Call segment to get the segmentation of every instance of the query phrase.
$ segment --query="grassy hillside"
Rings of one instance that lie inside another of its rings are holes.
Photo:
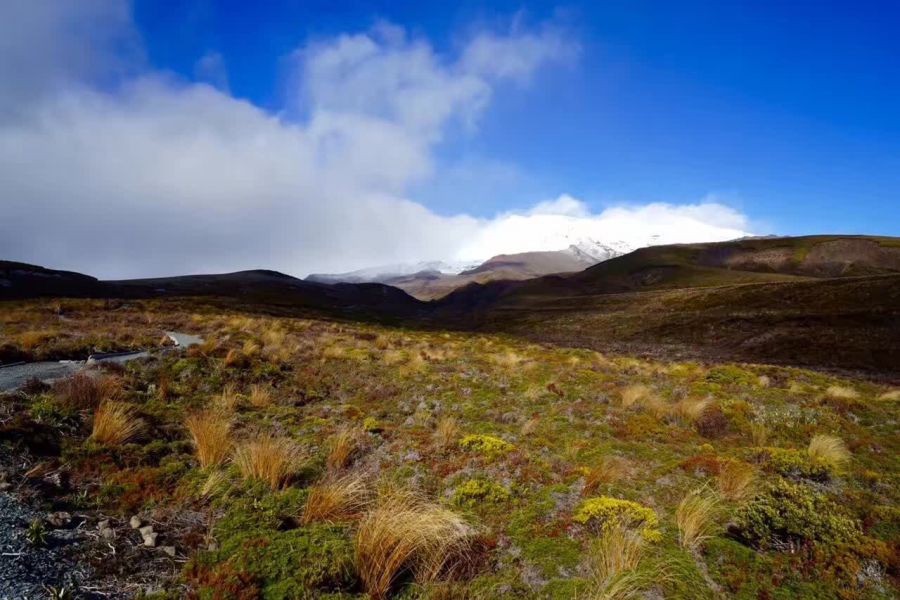
[[[619,598],[634,594],[671,598],[891,598],[900,593],[900,389],[771,365],[647,361],[621,354],[551,348],[500,335],[428,332],[290,318],[258,317],[205,302],[170,299],[129,301],[115,306],[80,300],[63,300],[69,320],[60,324],[49,301],[3,303],[0,318],[4,339],[37,352],[67,336],[157,338],[165,328],[203,335],[203,345],[80,376],[48,388],[33,383],[19,394],[0,396],[0,444],[6,481],[32,504],[67,511],[86,521],[71,535],[45,521],[16,532],[51,546],[66,535],[78,536],[79,544],[62,547],[95,570],[83,587],[104,593],[154,587],[158,598]],[[131,518],[154,528],[156,547],[146,547]]]

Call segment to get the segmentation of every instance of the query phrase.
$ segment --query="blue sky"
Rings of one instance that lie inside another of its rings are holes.
[[[722,241],[750,234],[858,233],[900,235],[900,79],[898,75],[900,8],[887,2],[839,3],[699,2],[459,3],[274,0],[262,4],[231,0],[31,0],[0,5],[0,257],[116,278],[269,268],[300,276],[420,260],[481,261],[502,253],[566,249],[569,245],[599,242],[627,250],[651,244]]]
[[[452,190],[444,182],[415,186],[416,199],[442,213],[467,212],[482,216],[564,190],[598,208],[613,202],[692,201],[711,193],[744,211],[759,226],[778,233],[854,232],[900,235],[900,65],[900,8],[889,2],[846,3],[654,2],[548,4],[508,2],[461,2],[456,8],[435,10],[429,2],[382,2],[274,1],[264,11],[238,1],[167,2],[138,0],[134,18],[145,42],[149,62],[194,78],[197,58],[210,51],[221,53],[232,93],[276,112],[285,106],[284,56],[309,39],[364,30],[384,18],[428,39],[437,52],[451,53],[466,30],[519,15],[527,22],[551,20],[563,27],[581,49],[576,63],[544,73],[524,90],[498,89],[475,135],[452,131],[436,153],[442,161],[496,162],[500,174],[481,183],[458,181]]]

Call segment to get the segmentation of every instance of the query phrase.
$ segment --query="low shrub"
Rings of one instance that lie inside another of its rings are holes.
[[[768,463],[776,473],[789,478],[803,478],[818,481],[825,481],[833,475],[833,467],[809,455],[808,453],[792,449],[768,448],[765,451]]]
[[[471,479],[459,485],[454,491],[453,500],[455,504],[469,508],[473,508],[481,504],[501,504],[509,501],[509,491],[501,485],[481,479]]]
[[[496,456],[504,454],[512,449],[513,445],[499,438],[486,435],[466,435],[460,442],[460,447],[466,450],[478,452],[487,456]]]
[[[634,502],[605,496],[584,500],[576,509],[572,521],[585,525],[602,533],[610,530],[621,525],[637,530],[643,538],[649,541],[655,541],[661,539],[661,533],[656,529],[658,522],[657,516],[653,510]]]
[[[859,535],[859,523],[843,513],[840,507],[821,494],[815,492],[803,484],[792,483],[783,479],[779,479],[737,511],[735,521],[742,539],[760,548],[786,549],[795,552],[802,544],[813,543],[834,544],[851,541]]]

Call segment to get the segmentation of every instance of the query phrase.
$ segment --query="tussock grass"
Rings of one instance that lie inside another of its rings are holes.
[[[583,496],[593,495],[601,485],[610,484],[630,477],[631,463],[626,458],[616,456],[607,455],[602,457],[598,464],[590,468],[585,475],[585,479],[582,491]]]
[[[90,439],[103,446],[112,447],[121,445],[136,439],[144,431],[144,423],[135,416],[136,411],[133,406],[122,402],[112,401],[104,401],[99,405],[94,414],[92,433]]]
[[[255,384],[251,386],[249,399],[252,406],[259,408],[263,408],[272,405],[272,389],[268,386],[259,384]]]
[[[827,388],[826,393],[830,397],[838,399],[855,399],[859,397],[859,393],[855,389],[843,386],[834,385]]]
[[[620,392],[621,405],[626,408],[631,406],[638,402],[646,396],[650,395],[651,391],[649,387],[641,384],[635,384],[622,389]]]
[[[202,498],[207,499],[219,496],[226,495],[231,486],[229,479],[225,472],[220,470],[213,470],[209,475],[200,490],[200,494]]]
[[[53,386],[53,390],[60,404],[66,407],[81,410],[95,408],[105,400],[116,400],[122,396],[122,383],[119,378],[109,375],[105,375],[97,378],[83,371],[78,371],[69,377],[55,382]]]
[[[715,529],[719,503],[718,498],[708,490],[700,489],[689,493],[678,505],[675,515],[675,521],[679,531],[679,543],[685,549],[695,553],[699,551],[708,539],[712,537]]]
[[[630,529],[624,523],[603,532],[592,546],[589,557],[591,572],[596,588],[591,597],[597,600],[617,600],[635,597],[639,592],[647,587],[648,581],[645,575],[640,574],[637,570],[645,550],[645,543],[638,532]]]
[[[710,406],[710,402],[708,399],[692,400],[683,400],[673,405],[672,410],[680,419],[686,423],[692,423],[698,420]]]
[[[242,351],[245,356],[252,358],[258,355],[261,350],[261,346],[253,340],[246,340],[242,347]]]
[[[878,399],[884,401],[900,401],[900,390],[893,390],[895,391],[888,392],[881,395]]]
[[[235,349],[230,349],[227,353],[224,359],[224,364],[227,366],[238,366],[244,363],[246,359],[242,352]]]
[[[443,416],[438,422],[435,431],[435,443],[439,448],[446,449],[450,448],[457,444],[459,438],[460,428],[457,419],[451,416]]]
[[[754,493],[756,485],[756,472],[752,465],[738,461],[728,461],[722,468],[717,478],[717,490],[720,496],[728,500],[739,502],[745,500]]]
[[[370,490],[366,480],[361,474],[349,473],[339,477],[329,477],[310,487],[301,520],[303,525],[307,525],[315,521],[328,522],[345,521],[357,518],[372,501]]]
[[[523,424],[520,431],[520,435],[527,437],[532,434],[537,427],[540,421],[537,417],[531,417]]]
[[[359,434],[358,430],[349,428],[343,428],[330,438],[328,444],[328,453],[326,459],[326,464],[329,470],[334,471],[344,469],[351,463],[353,456],[357,449],[359,440]]]
[[[771,383],[771,379],[767,376],[763,375],[757,378],[757,384],[761,387],[766,388],[770,387]]]
[[[769,430],[763,423],[750,423],[749,430],[750,436],[752,441],[755,446],[760,447],[766,446],[769,436]]]
[[[255,479],[268,482],[272,490],[277,490],[284,486],[306,460],[305,452],[293,442],[287,438],[277,437],[267,434],[261,434],[254,438],[244,443],[235,450],[233,460],[242,475],[245,479]]]
[[[664,418],[671,413],[673,409],[671,405],[659,397],[653,394],[649,394],[642,397],[638,402],[646,411],[657,419],[660,420]]]
[[[223,388],[222,393],[215,399],[215,406],[220,409],[227,412],[233,412],[237,406],[239,401],[239,397],[234,384],[230,383]]]
[[[232,420],[221,411],[213,410],[206,410],[186,416],[185,425],[189,432],[197,452],[198,459],[202,468],[206,468],[223,464],[227,459],[231,450],[232,443],[231,434]]]
[[[410,571],[419,583],[426,584],[446,575],[451,575],[471,561],[474,531],[459,515],[410,492],[394,490],[388,493],[373,509],[366,513],[360,522],[355,541],[355,564],[364,588],[373,598],[384,598],[400,573]]]
[[[852,458],[852,454],[847,448],[843,440],[836,436],[824,435],[816,435],[811,439],[808,449],[808,455],[812,458],[828,465],[832,467],[836,470],[841,470],[849,463]]]

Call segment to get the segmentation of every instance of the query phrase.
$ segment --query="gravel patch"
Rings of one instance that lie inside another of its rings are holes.
[[[63,555],[78,551],[87,541],[79,529],[48,529],[46,547],[35,547],[26,540],[26,529],[31,521],[45,516],[18,503],[14,497],[6,493],[0,493],[0,598],[11,599],[47,597],[48,593],[44,585],[59,588],[67,585],[82,588],[92,575],[89,568],[71,561]]]

